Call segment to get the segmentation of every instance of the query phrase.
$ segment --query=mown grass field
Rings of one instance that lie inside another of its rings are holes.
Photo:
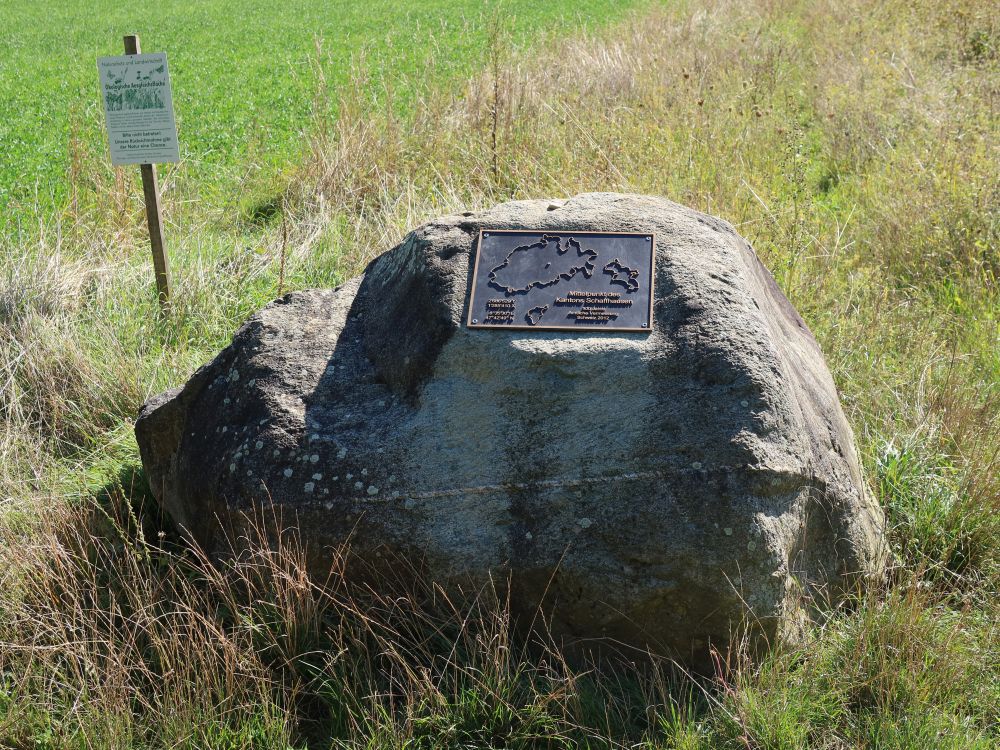
[[[737,748],[994,748],[1000,741],[1000,201],[999,24],[994,8],[975,0],[708,0],[663,3],[551,41],[529,59],[515,51],[536,9],[482,20],[482,58],[428,77],[419,63],[402,67],[390,88],[418,93],[387,107],[380,65],[361,60],[334,83],[307,85],[309,127],[290,131],[288,158],[270,173],[266,152],[234,145],[228,166],[246,177],[246,198],[220,200],[192,154],[166,181],[165,210],[177,292],[169,317],[158,317],[141,205],[132,184],[103,165],[101,149],[82,151],[76,169],[89,192],[73,209],[71,184],[55,180],[62,207],[33,230],[0,238],[0,730],[0,748]],[[183,544],[151,509],[130,428],[143,399],[183,380],[224,345],[245,316],[283,290],[340,283],[429,216],[508,200],[609,189],[656,193],[728,219],[749,239],[815,333],[828,359],[859,442],[867,478],[886,511],[895,563],[885,583],[817,619],[805,647],[777,652],[760,664],[736,656],[716,674],[692,679],[663,664],[571,669],[551,644],[523,644],[511,633],[502,599],[429,607],[422,593],[397,601],[306,577],[294,547],[247,556],[237,564],[213,562]]]
[[[196,182],[197,199],[220,203],[243,190],[264,190],[303,155],[302,134],[313,126],[314,118],[330,116],[329,101],[316,96],[322,86],[334,88],[346,82],[353,61],[362,58],[376,74],[372,92],[402,110],[424,93],[429,84],[467,74],[484,63],[487,26],[496,4],[526,45],[559,27],[575,29],[614,19],[636,3],[625,0],[594,0],[536,3],[514,0],[491,4],[464,0],[375,0],[371,2],[298,0],[276,3],[247,0],[219,3],[184,0],[166,3],[64,2],[20,2],[1,0],[0,17],[0,230],[23,226],[30,231],[75,199],[74,210],[83,210],[110,170],[96,70],[96,57],[122,54],[122,34],[139,33],[145,51],[168,52],[183,159],[179,172],[167,168],[167,181]]]

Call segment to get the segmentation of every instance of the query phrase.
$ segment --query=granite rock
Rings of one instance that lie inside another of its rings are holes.
[[[135,432],[153,492],[175,521],[209,549],[221,549],[222,530],[236,537],[246,515],[267,504],[297,526],[321,575],[331,549],[348,540],[359,559],[404,561],[447,588],[492,580],[509,582],[514,613],[527,622],[541,606],[554,636],[579,644],[619,643],[702,664],[711,644],[724,651],[736,634],[748,633],[756,645],[796,639],[814,608],[835,605],[883,567],[883,515],[863,482],[852,434],[817,342],[746,241],[726,222],[656,197],[587,193],[564,201],[519,201],[426,223],[340,288],[290,293],[253,316],[235,335],[231,344],[180,388],[149,400],[140,413]],[[656,234],[654,327],[648,334],[470,330],[464,323],[474,247],[480,228],[651,232]]]

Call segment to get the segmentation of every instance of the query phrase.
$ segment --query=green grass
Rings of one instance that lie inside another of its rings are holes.
[[[96,70],[96,57],[122,54],[122,35],[139,33],[144,51],[168,53],[182,156],[182,166],[164,168],[165,181],[206,202],[230,206],[233,193],[264,191],[304,154],[303,132],[311,129],[314,119],[333,115],[336,89],[347,82],[353,62],[362,60],[380,79],[371,92],[401,111],[437,83],[468,73],[484,63],[488,22],[499,8],[526,49],[559,26],[574,29],[620,17],[635,1],[595,0],[536,3],[520,0],[485,3],[468,0],[329,0],[205,2],[186,0],[165,3],[65,2],[0,2],[0,231],[19,225],[29,228],[75,201],[84,205],[110,170]],[[95,173],[82,164],[100,161]]]
[[[71,211],[71,182],[56,174],[53,202],[20,206],[45,218],[38,229],[0,237],[0,744],[19,748],[483,748],[988,748],[1000,743],[1000,512],[1000,219],[997,18],[976,0],[860,0],[712,1],[655,6],[608,29],[552,40],[533,62],[515,52],[526,20],[478,21],[480,59],[450,62],[440,51],[429,79],[418,62],[395,69],[399,108],[385,105],[384,80],[366,62],[333,86],[303,88],[304,103],[329,102],[275,165],[258,149],[235,144],[227,162],[236,190],[219,198],[224,180],[189,155],[163,200],[175,278],[174,310],[158,316],[141,207],[134,188],[107,169],[97,110],[91,150],[80,150],[76,170],[89,196]],[[610,189],[658,193],[731,220],[753,245],[818,337],[859,442],[868,480],[886,511],[895,564],[887,582],[813,623],[807,644],[754,663],[738,655],[718,673],[694,681],[662,664],[583,671],[568,667],[550,644],[524,644],[511,633],[504,604],[492,598],[428,608],[426,591],[399,601],[307,580],[295,545],[225,566],[183,545],[151,510],[130,427],[145,398],[180,382],[224,345],[245,316],[284,289],[337,285],[430,216],[506,200]]]

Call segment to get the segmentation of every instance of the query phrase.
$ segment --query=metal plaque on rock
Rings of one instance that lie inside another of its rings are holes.
[[[652,326],[652,288],[655,240],[652,234],[521,230],[481,230],[469,301],[468,326],[472,328],[496,328],[591,331],[649,331]]]

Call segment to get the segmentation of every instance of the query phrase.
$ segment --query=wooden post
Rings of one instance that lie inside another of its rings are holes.
[[[148,228],[153,258],[155,277],[159,301],[162,308],[168,308],[170,295],[170,275],[168,259],[164,241],[161,210],[155,164],[140,164]],[[126,35],[124,39],[125,55],[140,55],[140,41],[138,35]]]

